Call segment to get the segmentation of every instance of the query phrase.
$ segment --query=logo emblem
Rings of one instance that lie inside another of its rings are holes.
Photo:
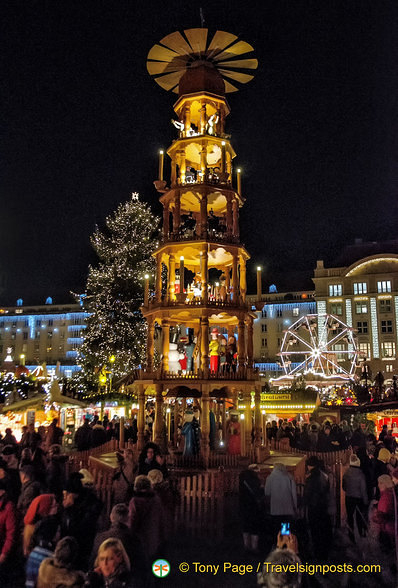
[[[152,570],[153,574],[157,577],[162,578],[166,577],[170,572],[170,565],[168,561],[163,559],[159,559],[155,561],[154,561],[152,565]]]

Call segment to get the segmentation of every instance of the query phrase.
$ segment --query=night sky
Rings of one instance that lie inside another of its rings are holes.
[[[0,304],[14,304],[18,296],[26,303],[43,303],[48,295],[58,303],[70,299],[69,291],[83,291],[89,263],[95,261],[88,241],[96,223],[103,224],[105,217],[135,190],[160,213],[157,194],[152,183],[157,173],[157,152],[177,136],[170,121],[176,96],[161,89],[146,72],[146,57],[150,48],[169,32],[200,26],[199,9],[201,5],[210,34],[219,29],[232,32],[253,45],[260,64],[253,81],[228,98],[232,110],[227,126],[243,172],[242,183],[247,202],[241,213],[241,235],[252,259],[248,274],[254,288],[255,265],[264,265],[264,284],[276,283],[280,289],[306,286],[317,258],[331,263],[335,254],[354,239],[381,240],[397,237],[398,121],[398,5],[396,1],[283,0],[191,2],[157,0],[135,1],[10,1],[2,5],[0,23],[0,281],[6,284],[0,295]]]

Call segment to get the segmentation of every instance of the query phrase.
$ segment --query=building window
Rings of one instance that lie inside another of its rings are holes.
[[[16,328],[17,327],[17,323],[18,322],[14,321],[12,323],[12,328]]]
[[[279,308],[276,312],[276,316],[279,318],[281,318],[283,315],[283,311],[280,309]]]
[[[27,340],[28,338],[28,332],[23,332],[23,340]]]
[[[263,308],[262,311],[262,318],[267,318],[267,310]]]
[[[47,338],[50,339],[52,338],[53,334],[53,332],[52,331],[48,331],[47,334]]]
[[[262,347],[267,347],[267,338],[262,338]]]
[[[36,331],[35,334],[35,339],[39,339],[40,337],[40,331]]]
[[[59,334],[60,339],[64,339],[65,337],[65,332],[60,332],[60,336]]]
[[[362,282],[358,283],[354,283],[353,286],[353,291],[354,295],[362,294],[366,294],[367,292],[367,283],[365,282]]]
[[[278,347],[280,347],[281,343],[281,339],[279,338],[278,337],[277,342]]]
[[[382,342],[381,345],[382,357],[395,357],[395,342]]]
[[[368,359],[370,359],[370,343],[365,343],[367,342],[363,343],[359,343],[358,348],[359,351],[361,355],[361,358],[365,360]]]
[[[63,353],[64,351],[64,345],[59,345],[59,352]]]
[[[48,326],[53,326],[53,319],[49,319],[48,322]]]
[[[389,373],[393,372],[393,365],[391,364],[386,364],[385,369],[386,372],[391,372]]]
[[[357,322],[357,328],[358,334],[367,334],[368,332],[368,322],[366,321],[361,321]]]
[[[267,324],[263,324],[261,325],[262,327],[262,332],[267,332]]]
[[[368,310],[367,303],[365,302],[357,302],[356,305],[356,314],[367,314]]]
[[[4,322],[0,322],[0,328],[4,328]]]
[[[16,334],[14,333],[11,334],[11,339],[14,340],[16,339]]]
[[[25,342],[22,346],[22,353],[26,353],[27,351],[27,345]]]
[[[52,349],[51,345],[50,347],[49,345],[47,348],[47,353],[51,353]]]
[[[36,319],[35,323],[36,327],[41,327],[41,321],[40,319]]]
[[[73,323],[75,325],[81,325],[82,323],[82,319],[78,317],[76,318],[74,318]]]
[[[39,344],[37,343],[36,342],[34,348],[36,353],[37,352],[39,351]]]
[[[381,332],[384,333],[393,333],[393,329],[392,322],[391,320],[383,320],[385,321],[381,321]]]
[[[389,280],[385,280],[383,281],[378,281],[377,284],[377,289],[378,293],[389,292],[391,292],[391,281]]]
[[[342,294],[342,284],[333,284],[329,285],[329,296],[333,297],[334,296],[341,296]]]
[[[343,312],[343,307],[341,303],[335,303],[331,304],[331,314],[338,316],[342,316]]]
[[[391,299],[381,299],[383,300],[379,300],[379,308],[381,313],[390,312],[391,312]]]
[[[28,327],[29,325],[29,320],[27,319],[25,319],[24,324],[25,327]]]
[[[296,317],[299,316],[299,309],[300,308],[296,307],[292,309],[292,315]]]
[[[278,333],[282,333],[284,330],[284,326],[282,322],[277,324],[277,331]]]

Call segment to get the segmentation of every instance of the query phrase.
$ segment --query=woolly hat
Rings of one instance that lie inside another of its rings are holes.
[[[319,466],[319,460],[316,455],[311,455],[306,461],[306,465],[308,466],[315,467]]]
[[[383,447],[384,448],[381,448],[378,455],[378,459],[383,462],[385,463],[389,462],[390,458],[391,458],[391,454],[389,450]]]
[[[350,457],[350,466],[356,467],[360,467],[361,464],[359,459],[357,455],[356,454],[352,454]]]
[[[70,474],[70,475],[64,486],[64,490],[69,493],[75,494],[79,494],[82,492],[83,488],[82,482],[83,476],[80,472],[74,472]]]
[[[37,523],[40,519],[51,514],[55,514],[57,507],[56,500],[54,494],[42,494],[33,499],[24,518],[24,525]]]

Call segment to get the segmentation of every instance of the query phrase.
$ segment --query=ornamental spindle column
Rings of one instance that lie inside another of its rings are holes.
[[[202,280],[201,285],[201,294],[203,302],[207,304],[208,298],[208,254],[207,247],[200,253],[201,271]]]
[[[241,257],[240,264],[240,296],[242,301],[245,302],[246,298],[246,265],[245,260]]]
[[[245,323],[243,319],[240,319],[238,325],[238,363],[239,369],[243,368],[245,364]]]
[[[233,256],[232,277],[232,301],[236,303],[238,300],[238,257],[236,253],[234,253]]]
[[[175,201],[175,206],[173,214],[173,231],[174,235],[178,235],[180,231],[181,217],[181,205],[180,194],[179,192],[176,196]]]
[[[210,451],[209,437],[210,431],[209,401],[209,386],[206,384],[202,384],[202,401],[201,424],[201,453],[203,457],[204,467],[207,468],[208,466]]]
[[[209,368],[209,321],[207,317],[202,317],[201,320],[201,370],[202,368],[204,378],[208,378]]]
[[[169,369],[169,350],[170,328],[169,321],[166,319],[162,319],[162,333],[163,337],[162,346],[162,369],[167,372]]]
[[[226,202],[227,206],[226,215],[226,230],[228,235],[232,235],[233,233],[233,211],[232,196],[228,193]]]
[[[161,294],[162,286],[162,259],[159,253],[156,258],[156,263],[157,267],[156,268],[155,289],[155,298],[157,303],[161,303],[161,299],[162,293]]]
[[[154,435],[154,442],[159,446],[163,447],[164,443],[163,434],[163,405],[162,384],[156,384],[155,410]]]
[[[169,203],[164,203],[163,212],[163,235],[165,239],[168,239],[169,235],[169,213],[170,215],[169,207]]]
[[[200,203],[200,224],[201,238],[206,239],[207,237],[207,194],[203,194]]]
[[[233,201],[233,235],[235,238],[239,238],[239,209],[238,202],[235,198]]]
[[[170,254],[169,257],[169,261],[168,282],[168,295],[169,301],[174,301],[175,299],[175,256]]]
[[[153,371],[153,367],[154,345],[154,334],[155,326],[153,317],[148,317],[147,322],[148,322],[147,341],[147,346],[146,367],[146,371],[150,373]]]

